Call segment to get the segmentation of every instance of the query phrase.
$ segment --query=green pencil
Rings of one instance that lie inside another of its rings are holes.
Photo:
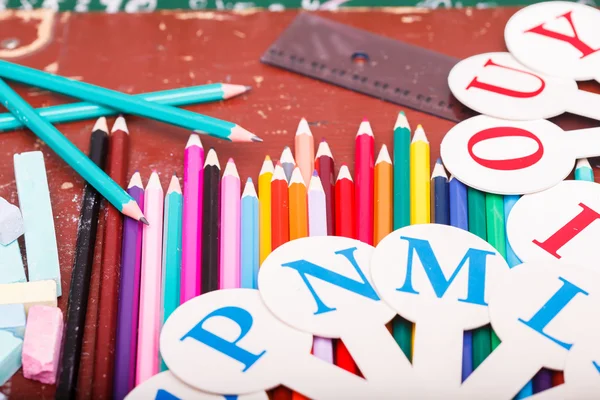
[[[105,106],[125,113],[148,118],[226,140],[237,142],[262,142],[260,138],[236,124],[175,107],[163,105],[146,101],[138,97],[86,83],[51,74],[5,61],[0,61],[0,77],[42,88],[76,98]]]
[[[132,197],[52,125],[40,117],[33,108],[0,78],[0,103],[5,106],[8,110],[56,153],[116,208],[124,214],[134,219],[147,223],[140,208]]]
[[[468,206],[469,231],[487,241],[486,208],[485,194],[478,190],[468,187],[468,192],[467,196]],[[491,327],[488,325],[473,331],[472,341],[473,353],[473,369],[477,368],[491,352]]]
[[[394,230],[410,225],[410,156],[411,130],[407,119],[403,111],[400,111],[395,124],[393,136],[393,160],[393,224]],[[400,316],[393,318],[392,325],[393,335],[395,340],[409,359],[412,359],[412,323]]]

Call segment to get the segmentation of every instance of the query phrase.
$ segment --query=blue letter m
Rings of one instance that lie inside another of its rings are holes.
[[[485,288],[486,266],[486,257],[497,253],[478,249],[470,248],[466,253],[450,277],[446,278],[428,240],[406,237],[402,236],[401,239],[408,241],[409,246],[405,281],[403,286],[395,290],[407,293],[416,294],[420,293],[413,288],[412,281],[412,277],[414,254],[416,253],[434,290],[437,297],[441,299],[464,265],[468,262],[468,282],[467,297],[458,301],[485,306]]]
[[[300,275],[305,284],[311,293],[317,305],[317,310],[314,314],[320,314],[336,310],[325,305],[316,292],[308,279],[307,275],[311,276],[357,294],[358,295],[369,298],[375,301],[380,300],[374,289],[364,275],[355,259],[354,252],[358,249],[354,247],[334,252],[337,255],[341,255],[347,259],[360,277],[360,281],[354,280],[334,272],[305,260],[298,260],[281,265],[284,267],[288,267],[296,270]]]

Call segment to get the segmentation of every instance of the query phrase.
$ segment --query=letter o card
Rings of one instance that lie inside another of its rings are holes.
[[[520,10],[512,16],[505,26],[505,39],[507,47],[514,57],[523,64],[536,71],[551,75],[581,80],[598,79],[600,75],[600,11],[595,8],[574,2],[550,1],[531,5]]]
[[[507,222],[507,235],[511,246],[516,255],[524,262],[532,261],[559,260],[566,263],[580,265],[600,272],[600,248],[598,238],[600,238],[600,185],[594,182],[578,181],[564,181],[549,189],[541,192],[524,196],[516,202],[512,209]]]
[[[127,400],[145,400],[149,399],[162,400],[236,400],[268,400],[267,394],[263,391],[239,396],[235,395],[218,395],[197,390],[187,385],[178,379],[169,371],[165,371],[154,376],[137,387],[124,398]]]

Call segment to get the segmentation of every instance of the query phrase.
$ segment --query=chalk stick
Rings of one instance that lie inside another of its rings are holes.
[[[25,330],[26,320],[26,313],[23,304],[4,304],[0,306],[0,330],[6,331],[10,332],[17,337],[23,339]]]
[[[0,244],[0,284],[14,283],[19,282],[26,282],[26,277],[18,241],[14,241],[6,246]]]
[[[25,228],[25,244],[29,281],[36,281],[53,279],[56,283],[57,296],[61,296],[61,286],[59,262],[54,222],[43,155],[39,151],[14,154],[14,162],[16,182],[20,206]]]
[[[23,340],[14,336],[13,334],[7,331],[0,331],[0,386],[7,382],[19,369],[21,366],[21,356]]]
[[[57,307],[56,285],[54,281],[50,280],[44,281],[6,284],[0,284],[0,305],[5,304],[22,304],[25,308],[26,313],[28,313],[30,307],[37,304],[41,305],[45,305],[53,307]]]
[[[10,203],[0,196],[0,244],[5,246],[11,243],[20,237],[24,232],[24,227],[21,213],[18,207]]]
[[[63,329],[63,315],[60,309],[56,307],[52,307],[36,305],[31,307],[28,314],[22,354],[23,374],[25,378],[35,380],[47,384],[53,384],[56,382],[62,337]]]

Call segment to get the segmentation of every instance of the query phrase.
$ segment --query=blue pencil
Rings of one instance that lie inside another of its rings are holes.
[[[258,199],[252,179],[248,177],[241,199],[241,288],[248,288],[257,289],[257,281],[259,262],[259,246],[258,239],[259,235],[258,216]]]
[[[431,178],[431,189],[432,202],[431,206],[432,214],[432,222],[440,224],[449,225],[450,223],[449,195],[448,186],[448,180],[447,175],[440,159],[438,159],[434,167]]]

